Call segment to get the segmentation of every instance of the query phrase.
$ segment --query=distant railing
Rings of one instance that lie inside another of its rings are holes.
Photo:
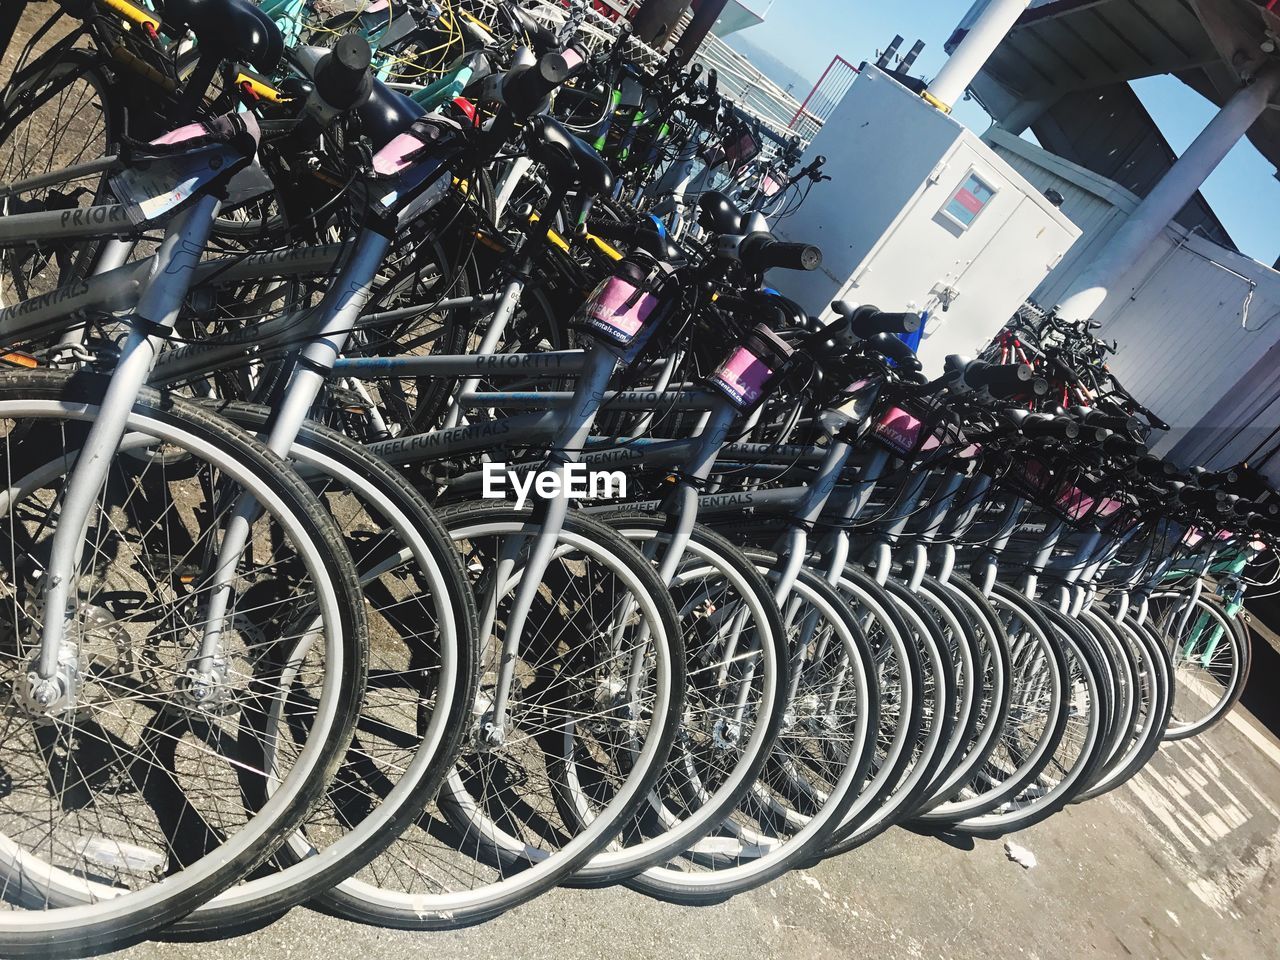
[[[759,70],[748,58],[731,48],[719,37],[708,35],[694,56],[694,60],[717,70],[720,91],[737,105],[759,119],[776,134],[784,138],[797,134],[805,145],[809,142],[821,127],[821,122],[810,116],[801,114],[795,126],[790,125],[800,112],[802,103]]]
[[[693,57],[706,71],[713,68],[717,71],[719,92],[744,112],[759,120],[763,128],[782,141],[797,135],[805,146],[821,126],[821,118],[808,111],[801,111],[801,103],[764,74],[746,57],[729,47],[722,39],[709,33]],[[618,34],[619,24],[589,7],[579,39],[593,52],[614,43]],[[562,25],[568,12],[557,0],[535,0],[525,6],[548,26]],[[627,55],[635,62],[648,67],[658,67],[666,58],[666,54],[632,37],[627,42]]]
[[[804,131],[820,129],[842,99],[858,75],[858,68],[841,56],[836,55],[800,105],[789,123],[790,128]],[[813,139],[811,132],[805,140]]]

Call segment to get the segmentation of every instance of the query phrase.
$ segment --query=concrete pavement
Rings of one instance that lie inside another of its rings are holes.
[[[1280,742],[1241,710],[1201,739],[1164,747],[1146,771],[1114,794],[1070,809],[1011,839],[1033,852],[1038,865],[1028,870],[1007,858],[1003,841],[952,842],[895,829],[862,849],[718,906],[681,909],[620,889],[596,891],[558,890],[483,926],[449,933],[413,933],[364,927],[300,908],[258,932],[211,944],[147,943],[114,955],[125,960],[202,960],[221,957],[255,960],[330,960],[354,957],[400,960],[507,957],[535,960],[652,960],[664,957],[715,960],[869,957],[944,960],[999,957],[1035,960],[1098,957],[1204,960],[1248,960],[1280,957],[1280,913],[1276,912],[1280,867]]]

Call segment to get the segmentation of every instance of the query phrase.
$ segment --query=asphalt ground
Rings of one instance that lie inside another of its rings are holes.
[[[333,960],[340,958],[515,958],[643,960],[666,957],[719,960],[861,957],[937,960],[1095,957],[1224,960],[1280,958],[1280,899],[1280,742],[1239,707],[1228,719],[1197,740],[1165,746],[1144,772],[1113,794],[1068,809],[1036,827],[1002,840],[966,841],[894,829],[862,848],[714,907],[689,908],[658,902],[624,889],[556,890],[487,924],[452,932],[405,932],[360,926],[301,907],[256,932],[213,943],[150,942],[113,955],[130,960],[207,960],[220,957],[250,960]],[[1006,839],[1031,853],[1037,863],[1028,869],[1008,857]]]

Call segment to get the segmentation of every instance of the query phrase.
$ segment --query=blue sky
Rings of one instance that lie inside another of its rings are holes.
[[[947,57],[942,45],[971,5],[971,0],[776,0],[765,23],[742,33],[745,37],[814,81],[836,53],[856,64],[887,45],[896,32],[904,37],[904,51],[919,37],[927,45],[912,72],[925,78],[933,76]],[[1270,212],[1280,210],[1280,184],[1274,177],[1274,170],[1247,141],[1241,141],[1209,179],[1201,190],[1243,252],[1270,265],[1280,256],[1280,229]],[[1175,79],[1167,76],[1143,79],[1133,86],[1174,150],[1181,152],[1212,117],[1216,107]],[[980,133],[988,125],[985,113],[971,102],[956,106],[956,117]],[[766,0],[745,0],[753,8],[762,10]]]

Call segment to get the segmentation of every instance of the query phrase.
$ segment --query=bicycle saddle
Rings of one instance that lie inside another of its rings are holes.
[[[356,109],[365,133],[371,142],[375,151],[384,146],[401,133],[409,129],[413,122],[427,113],[426,109],[408,97],[375,80],[368,100]]]
[[[283,52],[283,38],[275,23],[250,0],[166,0],[163,14],[165,23],[186,27],[195,35],[202,53],[213,53],[224,59],[244,62],[265,73],[276,69]]]
[[[706,191],[699,199],[699,223],[705,228],[715,233],[730,235],[736,235],[742,233],[743,214],[735,204],[721,191]]]
[[[547,167],[552,176],[567,176],[578,183],[583,190],[598,195],[610,193],[614,184],[613,173],[595,149],[571,133],[560,123],[545,115],[538,115],[525,128],[525,138],[530,156]]]

